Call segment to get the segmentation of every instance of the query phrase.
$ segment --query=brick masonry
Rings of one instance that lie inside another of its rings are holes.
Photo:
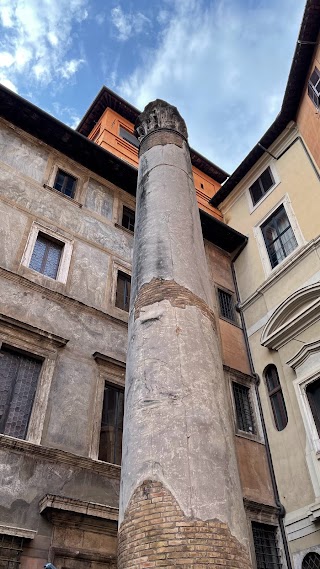
[[[182,148],[184,139],[180,133],[171,130],[161,129],[160,130],[152,132],[145,137],[142,141],[140,145],[139,152],[139,157],[152,147],[157,145],[161,145],[174,144]]]
[[[206,302],[193,293],[188,289],[178,284],[173,280],[167,280],[154,278],[148,283],[142,285],[136,297],[134,306],[135,312],[135,319],[139,318],[141,308],[164,300],[168,300],[172,306],[184,309],[188,306],[194,306],[201,310],[204,315],[210,319],[215,328],[215,317],[213,311],[208,306]]]
[[[118,569],[145,569],[161,567],[173,567],[201,569],[211,568],[242,569],[252,569],[247,551],[231,533],[227,525],[216,519],[207,521],[186,517],[175,499],[161,482],[148,480],[142,483],[135,491],[130,501],[120,528],[118,538]]]

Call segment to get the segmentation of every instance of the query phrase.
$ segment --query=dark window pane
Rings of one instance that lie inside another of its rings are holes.
[[[234,308],[233,295],[223,290],[219,289],[218,290],[218,295],[220,308],[220,312],[221,316],[233,322],[237,321],[236,320],[235,312]]]
[[[320,437],[320,379],[309,384],[306,389],[307,396],[314,419],[318,432]]]
[[[124,310],[129,311],[130,298],[131,286],[131,277],[128,275],[119,271],[117,281],[116,301],[115,303],[116,307],[120,308]]]
[[[264,192],[266,193],[271,187],[274,183],[270,168],[267,168],[261,175],[260,177]]]
[[[261,226],[261,228],[272,268],[276,266],[290,254],[297,246],[297,242],[290,224],[284,207],[280,206],[276,212]]]
[[[134,231],[135,219],[135,212],[132,210],[124,206],[123,208],[122,225],[124,227],[132,231]]]
[[[120,126],[119,133],[122,138],[137,148],[139,147],[139,143],[138,139],[134,136],[135,135],[124,128]]]
[[[251,185],[249,189],[251,194],[252,200],[254,205],[259,202],[259,201],[263,196],[274,184],[274,180],[270,168],[268,167],[255,182]]]
[[[276,366],[272,364],[266,368],[264,375],[265,376],[270,399],[272,409],[277,430],[279,431],[283,430],[286,426],[288,422],[288,418],[284,399],[279,378]]]
[[[63,244],[53,241],[49,239],[39,232],[33,251],[29,266],[40,273],[55,279],[56,278],[60,262],[63,246]]]
[[[22,551],[23,543],[23,538],[9,535],[1,534],[0,537],[0,569],[18,569],[20,564],[20,556]]]
[[[257,565],[257,569],[280,569],[282,566],[280,559],[279,551],[277,543],[276,528],[265,524],[261,524],[256,522],[252,522],[252,527],[254,546]]]
[[[2,347],[0,354],[0,432],[18,438],[25,438],[33,402],[42,363],[30,356],[26,356]]]
[[[308,85],[308,94],[311,99],[316,107],[320,107],[320,74],[319,69],[315,68],[309,80]]]
[[[58,169],[56,177],[54,184],[54,188],[56,189],[65,195],[70,196],[68,197],[73,197],[75,189],[76,179],[74,177],[59,169]]]
[[[302,569],[320,569],[320,556],[318,553],[314,552],[309,552],[304,558],[302,562]]]
[[[121,464],[122,439],[123,425],[124,401],[124,394],[123,390],[106,384],[104,391],[104,396],[102,416],[100,437],[99,456],[99,460],[101,460],[115,464]]]
[[[254,434],[255,432],[252,409],[250,399],[250,388],[238,383],[233,383],[233,390],[236,412],[237,426],[240,430]]]

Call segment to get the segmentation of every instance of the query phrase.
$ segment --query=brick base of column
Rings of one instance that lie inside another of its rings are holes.
[[[148,480],[143,482],[135,491],[130,502],[119,530],[118,539],[118,569],[142,569],[162,567],[172,567],[202,569],[214,568],[237,569],[251,569],[252,567],[247,551],[231,533],[227,525],[217,520],[203,521],[185,517],[177,502],[171,494],[161,483]]]

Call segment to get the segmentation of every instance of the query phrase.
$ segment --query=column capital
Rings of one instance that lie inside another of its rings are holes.
[[[135,133],[140,142],[141,143],[147,135],[159,130],[171,130],[179,134],[187,140],[188,136],[186,125],[177,108],[160,99],[157,99],[149,103],[138,117],[135,124]]]

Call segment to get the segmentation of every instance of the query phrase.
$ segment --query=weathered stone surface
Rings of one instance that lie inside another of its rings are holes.
[[[212,296],[187,142],[181,137],[182,145],[153,143],[160,128],[182,132],[184,123],[177,111],[161,100],[147,106],[137,123],[137,130],[141,140],[150,140],[150,147],[142,154],[139,166],[136,227],[135,233],[126,381],[126,400],[119,519],[120,524],[119,545],[120,556],[119,569],[141,567],[140,563],[155,564],[202,567],[201,560],[208,565],[209,553],[227,567],[250,567],[247,552],[248,539],[234,443],[232,417],[227,395],[218,335],[214,325]],[[208,550],[201,555],[198,548],[201,531],[208,532]],[[216,543],[217,527],[222,528],[228,542],[221,550]],[[169,544],[160,536],[169,522],[175,536]],[[148,493],[144,508],[150,512],[139,526],[140,507]],[[163,498],[174,511],[171,520],[161,504]],[[187,541],[180,527],[189,527],[190,533]],[[139,528],[144,535],[135,534]],[[170,544],[170,557],[166,549]]]
[[[90,178],[87,191],[85,204],[87,208],[102,215],[107,218],[112,219],[113,198],[112,194],[103,186]]]
[[[135,125],[135,132],[140,142],[142,141],[145,136],[158,129],[167,129],[177,131],[186,139],[188,138],[187,128],[184,121],[176,107],[175,107],[160,99],[157,99],[146,106],[144,110],[139,116]]]
[[[2,124],[0,130],[0,151],[1,161],[12,167],[17,171],[39,182],[42,181],[49,154],[47,150],[39,145],[37,146],[34,145],[26,139],[24,139],[14,131]]]

